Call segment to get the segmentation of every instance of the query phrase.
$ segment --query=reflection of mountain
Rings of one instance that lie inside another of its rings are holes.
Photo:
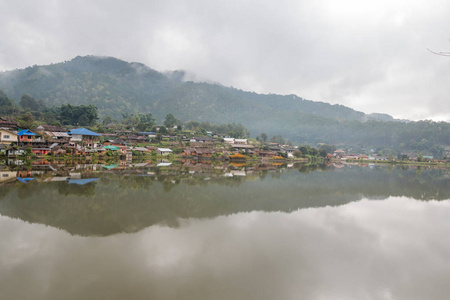
[[[135,232],[147,227],[158,224],[176,227],[178,218],[211,218],[222,215],[253,211],[276,211],[289,212],[304,208],[340,205],[366,197],[383,199],[389,196],[404,196],[420,199],[450,199],[450,179],[442,170],[424,170],[420,172],[413,170],[394,169],[388,172],[387,168],[371,170],[359,167],[346,168],[333,171],[317,171],[306,174],[293,169],[274,172],[259,172],[247,177],[212,177],[208,180],[188,174],[189,178],[185,178],[181,175],[131,176],[117,176],[105,175],[99,180],[82,185],[69,184],[65,182],[40,183],[36,181],[26,184],[2,186],[0,193],[0,214],[34,223],[40,223],[63,229],[72,234],[104,236],[124,232]]]

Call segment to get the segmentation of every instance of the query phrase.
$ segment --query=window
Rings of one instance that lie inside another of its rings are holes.
[[[6,139],[9,139],[10,137],[10,135],[4,135],[2,136]]]
[[[9,174],[2,174],[2,177],[7,178],[5,177],[9,177]]]

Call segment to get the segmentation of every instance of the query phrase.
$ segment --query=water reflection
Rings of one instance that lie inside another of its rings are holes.
[[[447,299],[450,291],[447,281],[450,274],[450,243],[447,238],[450,232],[450,205],[449,201],[419,201],[403,197],[390,197],[384,201],[364,199],[336,207],[300,209],[290,213],[253,211],[208,219],[180,219],[178,228],[154,226],[133,234],[122,234],[101,238],[73,237],[63,231],[37,224],[30,224],[6,217],[0,217],[0,229],[2,236],[0,243],[0,289],[4,299],[263,299]]]
[[[306,208],[341,205],[364,198],[375,199],[385,199],[391,196],[403,196],[424,200],[437,200],[450,199],[450,179],[446,170],[428,169],[424,170],[380,167],[368,168],[357,166],[346,166],[342,168],[325,167],[318,169],[314,167],[300,165],[290,168],[283,168],[263,166],[242,167],[228,166],[208,165],[181,165],[164,168],[150,167],[137,168],[117,167],[113,170],[89,164],[84,170],[79,166],[73,170],[59,170],[55,168],[37,173],[33,169],[27,171],[19,170],[21,177],[32,176],[36,179],[25,184],[16,181],[4,184],[0,190],[0,214],[32,223],[39,223],[62,229],[74,235],[91,236],[106,236],[111,234],[136,232],[153,225],[178,227],[180,218],[185,219],[195,218],[202,219],[253,211],[278,212],[291,212]]]

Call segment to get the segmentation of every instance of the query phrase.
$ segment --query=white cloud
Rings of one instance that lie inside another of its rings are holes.
[[[268,213],[258,212],[242,213],[210,219],[194,219],[180,220],[180,228],[154,226],[133,234],[122,234],[106,237],[74,237],[61,230],[0,216],[0,251],[0,287],[4,297],[14,299],[86,299],[101,295],[111,299],[134,298],[185,299],[330,299],[447,299],[449,290],[448,281],[450,266],[448,258],[450,244],[448,240],[450,201],[419,201],[402,197],[391,197],[385,200],[364,200],[337,207],[312,208],[299,210],[288,214],[278,212]]]
[[[198,0],[187,3],[183,1],[54,1],[2,1],[0,9],[7,12],[0,21],[0,68],[4,70],[57,62],[88,54],[114,56],[128,61],[141,62],[157,70],[184,69],[200,78],[247,90],[265,93],[295,94],[307,99],[343,104],[368,113],[377,112],[389,113],[397,117],[450,119],[449,105],[446,98],[449,89],[446,80],[450,74],[450,58],[436,56],[425,50],[450,51],[447,29],[450,25],[450,3],[441,0],[391,1],[365,1],[347,0],[338,2],[329,0],[313,1],[214,1]]]

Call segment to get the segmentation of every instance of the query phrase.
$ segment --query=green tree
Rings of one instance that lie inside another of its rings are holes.
[[[11,99],[9,99],[7,95],[1,90],[0,91],[0,113],[5,114],[12,114],[18,111],[17,107]]]
[[[261,135],[262,142],[264,143],[267,141],[268,137],[268,136],[264,131]]]
[[[174,114],[167,114],[165,118],[164,125],[168,128],[173,128],[175,125],[177,121],[177,119],[172,115]]]
[[[20,105],[22,109],[26,110],[35,111],[42,111],[45,107],[42,101],[35,100],[34,98],[26,94],[24,94],[21,98],[19,104]]]
[[[102,121],[102,124],[106,126],[107,125],[111,123],[112,123],[112,117],[108,115],[104,117]]]
[[[30,112],[26,112],[28,113],[21,114],[18,118],[18,120],[20,127],[29,129],[33,127],[36,119],[35,118]]]
[[[159,133],[163,134],[167,134],[168,132],[167,128],[164,126],[160,126]]]
[[[320,151],[319,149],[319,155],[324,158],[326,157],[328,153],[325,149],[321,149]]]
[[[146,113],[148,114],[138,114],[140,121],[136,126],[136,129],[140,131],[152,131],[152,129],[155,125],[156,124],[156,120],[152,114],[150,113]]]
[[[78,125],[94,125],[99,118],[98,117],[97,107],[93,105],[87,105],[89,106],[82,105],[78,106],[74,106],[70,104],[62,105],[60,109],[60,117],[63,124]]]

